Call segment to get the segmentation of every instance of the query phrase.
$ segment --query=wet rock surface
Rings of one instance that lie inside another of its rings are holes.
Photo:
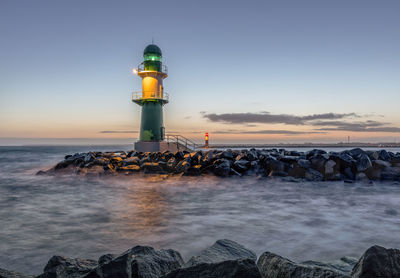
[[[61,256],[53,256],[46,265],[44,269],[44,273],[38,276],[38,278],[77,278],[91,271],[95,267],[97,266],[97,261],[90,260],[77,258],[69,258]]]
[[[349,277],[341,271],[337,271],[334,267],[330,267],[330,264],[326,264],[314,262],[309,264],[305,263],[296,263],[290,260],[269,252],[264,252],[260,257],[257,263],[258,267],[263,278],[287,278],[342,278]]]
[[[351,273],[351,278],[373,278],[380,277],[391,278],[400,277],[400,250],[396,249],[387,249],[383,247],[379,246],[372,246],[364,253],[353,269]]]
[[[216,263],[203,263],[193,266],[176,270],[162,277],[163,278],[261,278],[261,276],[255,262],[249,258],[244,260],[232,260],[224,261]]]
[[[184,263],[180,254],[176,251],[170,249],[166,250],[155,250],[154,248],[147,246],[137,246],[116,257],[115,256],[111,256],[104,259],[104,255],[98,259],[103,262],[84,277],[87,278],[101,278],[124,277],[128,278],[132,277],[139,278],[156,278],[161,276],[181,267]]]
[[[185,264],[185,268],[203,263],[216,263],[228,260],[232,260],[249,259],[256,261],[257,257],[252,251],[247,249],[243,246],[233,241],[226,239],[222,239],[224,240],[219,240],[211,246],[205,249],[199,254],[190,258],[188,262]]]
[[[102,255],[97,261],[85,259],[75,259],[58,256],[53,256],[45,266],[43,274],[35,277],[74,278],[89,278],[93,277],[100,278],[196,278],[303,278],[391,278],[400,277],[400,250],[394,249],[389,249],[379,246],[373,246],[366,250],[359,260],[351,257],[343,257],[333,262],[309,261],[298,263],[270,252],[265,252],[257,259],[256,255],[245,247],[231,240],[224,239],[216,241],[212,246],[205,249],[198,255],[190,258],[185,264],[179,252],[171,249],[163,250],[156,250],[149,246],[136,246],[119,255],[109,254]],[[21,273],[0,269],[0,278],[31,278],[36,276],[26,275]]]
[[[340,152],[327,152],[316,149],[306,152],[289,151],[280,149],[221,150],[198,151],[194,152],[178,151],[174,153],[168,152],[142,153],[133,151],[77,153],[65,156],[65,159],[46,171],[39,171],[37,175],[68,174],[73,173],[78,175],[89,176],[146,174],[160,174],[197,176],[211,174],[222,177],[235,176],[292,177],[298,179],[312,181],[335,181],[339,180],[368,182],[373,181],[400,181],[400,153],[389,152],[385,150],[373,151],[367,151],[357,148]]]

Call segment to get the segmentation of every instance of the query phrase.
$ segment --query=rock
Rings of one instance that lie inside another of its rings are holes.
[[[173,172],[174,171],[177,164],[177,159],[175,157],[171,157],[167,162],[167,169],[169,172]]]
[[[175,152],[174,156],[178,161],[183,159],[183,158],[185,154],[181,151],[176,151],[178,152]]]
[[[146,173],[159,173],[163,172],[163,169],[161,165],[157,162],[146,162],[142,164],[140,168]]]
[[[192,163],[193,164],[201,164],[202,159],[204,155],[205,154],[201,151],[196,151],[198,152],[191,153]]]
[[[154,250],[154,248],[146,246],[136,246],[108,262],[98,266],[98,267],[85,276],[85,278],[129,278],[133,277],[138,278],[157,278],[183,266],[183,261],[181,255],[176,251],[170,249],[166,250]]]
[[[355,177],[355,180],[358,181],[364,182],[368,183],[370,181],[366,174],[362,172],[358,173],[357,173]]]
[[[101,265],[108,263],[114,259],[115,259],[116,255],[114,254],[107,254],[100,256],[98,260],[98,264]]]
[[[240,159],[238,160],[236,160],[233,164],[233,168],[240,173],[244,173],[245,172],[249,169],[250,165],[250,162],[248,160]]]
[[[324,173],[326,174],[324,175],[328,177],[334,175],[335,171],[334,167],[336,166],[336,162],[335,162],[332,160],[328,160],[325,164],[325,170]]]
[[[353,168],[355,164],[356,160],[353,157],[346,153],[341,153],[337,154],[332,154],[330,155],[330,159],[336,162],[340,170],[341,171],[342,171],[346,168]]]
[[[334,271],[336,271],[344,275],[349,275],[351,272],[356,263],[357,263],[358,259],[350,257],[343,257],[338,260],[332,262],[328,262],[310,261],[301,262],[301,264],[310,266],[319,267],[330,269]]]
[[[313,149],[313,150],[307,152],[306,154],[306,158],[309,159],[314,156],[319,155],[326,154],[326,151],[321,150],[317,149]]]
[[[36,277],[39,278],[78,278],[85,274],[89,272],[97,266],[97,261],[77,258],[76,259],[68,258],[60,256],[53,256],[46,265],[44,269],[44,273]]]
[[[310,168],[306,170],[305,176],[306,180],[311,181],[322,181],[324,177],[323,177],[322,173],[314,169]]]
[[[351,278],[377,278],[381,277],[388,278],[396,278],[400,277],[400,250],[396,249],[387,249],[383,247],[375,245],[366,250],[353,269],[351,273]]]
[[[229,260],[221,262],[215,263],[203,263],[193,266],[185,268],[175,270],[166,275],[160,278],[262,278],[257,267],[254,260],[248,259],[243,260]]]
[[[277,255],[269,252],[264,252],[260,257],[257,263],[257,265],[263,278],[344,278],[348,276],[336,271],[329,268],[311,265],[303,264],[296,263],[287,259]]]
[[[348,167],[344,169],[343,173],[345,177],[346,178],[350,180],[355,180],[355,176],[352,170],[350,170],[352,169]]]
[[[273,157],[269,156],[270,157],[266,157],[263,162],[263,167],[267,176],[273,171],[276,172],[284,172],[285,170],[285,163],[280,161]]]
[[[122,163],[123,166],[134,165],[139,165],[140,159],[137,157],[130,157],[128,158],[123,160]]]
[[[296,161],[300,159],[296,156],[281,156],[280,158],[279,156],[279,160],[286,163],[292,164],[296,162],[298,162]]]
[[[187,172],[187,171],[191,166],[190,162],[187,161],[187,160],[183,160],[179,162],[175,168],[175,172],[178,173],[182,173]]]
[[[299,166],[305,169],[307,169],[311,167],[311,162],[309,160],[303,159],[299,159],[297,162]]]
[[[116,169],[119,171],[135,172],[139,172],[141,168],[139,165],[127,165],[129,166],[125,166],[119,167]]]
[[[372,167],[375,169],[383,169],[387,167],[391,167],[391,163],[387,162],[388,161],[378,160],[373,160],[372,163]]]
[[[84,159],[84,162],[87,163],[94,161],[96,158],[93,154],[89,152],[89,154],[88,152]]]
[[[325,163],[327,162],[327,158],[325,156],[321,155],[317,155],[310,158],[311,166],[314,169],[322,173],[325,171]]]
[[[123,158],[119,156],[113,156],[113,158],[112,156],[110,160],[111,162],[112,163],[117,164],[123,161]]]
[[[353,149],[349,151],[348,150],[348,154],[354,158],[355,159],[361,155],[362,154],[366,155],[365,151],[360,148],[355,148]]]
[[[185,265],[185,267],[189,267],[203,263],[215,263],[230,260],[249,259],[255,261],[257,258],[255,254],[251,251],[247,249],[243,246],[233,241],[226,239],[222,239],[215,242],[212,246],[207,248],[200,252],[200,254],[191,258]]]
[[[195,165],[190,167],[184,172],[185,177],[186,176],[200,176],[202,174],[201,167],[203,166],[199,165]]]
[[[0,268],[0,278],[33,278],[36,276],[30,275],[23,274],[18,272],[10,271],[3,269]]]
[[[214,167],[213,172],[215,175],[224,177],[229,175],[230,171],[230,163],[228,160],[224,159],[219,159],[214,162]]]
[[[303,159],[299,159],[297,162],[292,165],[288,172],[289,176],[291,176],[297,178],[304,178],[306,173],[307,169],[311,167],[311,163],[309,160]]]
[[[269,174],[270,177],[287,177],[288,175],[288,173],[284,171],[272,170]]]
[[[364,153],[359,156],[357,162],[356,160],[356,165],[357,171],[362,172],[363,172],[367,170],[372,167],[372,163],[370,159],[367,154],[366,156]]]
[[[381,150],[379,151],[378,152],[378,159],[380,160],[387,161],[391,160],[391,158],[389,154],[386,150]]]
[[[396,180],[400,180],[400,168],[394,167],[388,167],[383,170],[382,169],[381,175],[381,179],[384,180],[389,180],[391,181]]]
[[[223,151],[221,154],[221,158],[227,159],[229,160],[233,160],[233,154],[231,150],[226,150],[228,151]]]

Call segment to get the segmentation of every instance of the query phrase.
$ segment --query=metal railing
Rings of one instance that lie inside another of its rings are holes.
[[[167,102],[169,101],[169,97],[168,93],[164,92],[160,94],[157,94],[153,92],[149,93],[145,92],[137,91],[136,92],[132,92],[132,97],[131,95],[132,101],[139,101],[143,99],[157,99]],[[143,95],[147,96],[144,98]]]
[[[194,151],[200,145],[193,141],[181,135],[173,134],[165,134],[166,139],[167,143],[176,143],[178,147],[181,146],[186,147],[184,148],[192,150]]]
[[[142,63],[138,65],[137,70],[138,73],[141,72],[147,71],[144,68],[144,64]],[[162,65],[161,72],[167,74],[168,76],[168,67],[166,65]]]

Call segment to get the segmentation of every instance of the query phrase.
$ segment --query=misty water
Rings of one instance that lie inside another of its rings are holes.
[[[185,259],[222,238],[229,238],[244,245],[259,255],[267,250],[295,260],[333,260],[345,255],[359,257],[365,249],[374,244],[396,248],[400,247],[400,183],[349,184],[341,182],[313,182],[293,183],[280,180],[253,177],[243,178],[190,177],[184,178],[163,178],[155,176],[136,175],[128,177],[117,177],[89,179],[75,176],[51,177],[34,175],[39,169],[48,168],[68,154],[93,150],[128,150],[130,146],[88,147],[71,147],[0,147],[0,267],[35,274],[40,273],[50,257],[56,254],[67,256],[97,259],[101,254],[122,252],[137,244],[150,245],[156,248],[172,248],[178,250]]]

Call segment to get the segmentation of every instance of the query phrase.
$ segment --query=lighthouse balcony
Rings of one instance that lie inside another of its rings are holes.
[[[156,73],[160,74],[164,76],[164,78],[168,76],[168,67],[165,65],[161,65],[160,67],[156,66],[149,66],[145,67],[144,63],[141,63],[137,68],[137,74],[140,76],[148,74],[152,74]]]
[[[148,92],[144,92],[139,91],[135,92],[132,92],[132,101],[140,105],[147,101],[159,101],[163,104],[165,104],[169,102],[169,98],[168,93],[164,92],[160,94],[161,93]]]

